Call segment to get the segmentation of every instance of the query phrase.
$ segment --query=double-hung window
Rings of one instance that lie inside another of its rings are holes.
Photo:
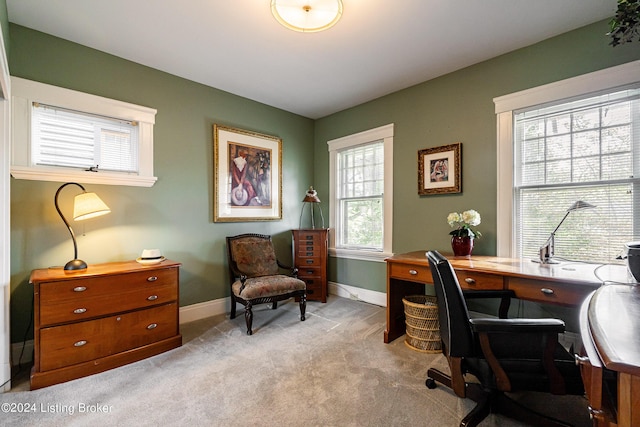
[[[633,69],[637,71],[640,63],[636,62],[612,69],[584,76],[523,94],[536,101],[546,101],[539,95],[547,90],[552,96],[574,86],[565,97],[499,112],[499,152],[503,153],[499,165],[503,177],[499,181],[499,249],[499,254],[536,259],[540,248],[567,213],[567,209],[577,201],[584,201],[596,207],[592,209],[573,211],[555,234],[555,254],[557,258],[602,263],[612,262],[623,251],[625,242],[640,240],[640,124],[640,82],[634,82]],[[500,228],[500,221],[506,221],[509,204],[513,220],[509,222],[511,229]],[[510,201],[506,202],[508,179],[505,169],[511,172]],[[515,97],[498,98],[497,107],[514,101]],[[507,143],[511,146],[511,168],[506,167]],[[511,232],[510,243],[504,238]],[[528,98],[521,93],[519,98]]]
[[[119,185],[150,186],[157,180],[153,175],[153,128],[156,110],[145,107],[27,80],[12,77],[12,176],[19,179],[47,180]]]
[[[331,235],[330,251],[332,255],[367,260],[382,260],[391,253],[392,174],[393,124],[328,142],[330,154],[330,195],[331,201],[330,224],[334,231]]]

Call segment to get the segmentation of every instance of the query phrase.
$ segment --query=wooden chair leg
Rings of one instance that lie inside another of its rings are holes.
[[[252,335],[252,324],[253,318],[252,307],[252,303],[249,301],[245,307],[245,317],[247,328],[247,335]]]
[[[426,386],[431,389],[436,388],[436,381],[442,384],[451,389],[452,389],[451,378],[450,376],[435,368],[429,368],[427,374]]]
[[[235,319],[236,315],[236,303],[237,305],[235,298],[232,293],[231,299],[230,297],[231,302],[230,315],[230,319]]]
[[[451,387],[455,394],[460,397],[466,397],[466,384],[462,368],[462,358],[458,357],[449,357],[449,364],[451,371]]]
[[[428,388],[435,388],[435,383],[432,381],[436,381],[448,387],[458,396],[462,398],[467,397],[467,386],[462,371],[461,358],[449,358],[449,364],[452,375],[448,375],[439,370],[434,368],[430,368],[427,373],[428,378],[426,384]]]
[[[304,321],[305,319],[306,307],[306,295],[302,295],[300,298],[299,305],[300,307],[301,321]]]

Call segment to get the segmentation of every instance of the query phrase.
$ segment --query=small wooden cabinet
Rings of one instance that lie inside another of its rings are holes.
[[[179,263],[165,260],[158,264],[144,266],[134,261],[90,265],[86,270],[66,271],[61,268],[38,269],[33,271],[30,278],[34,291],[34,364],[31,375],[31,390],[101,372],[155,355],[182,345],[182,338],[179,332]]]
[[[307,301],[320,301],[326,304],[328,291],[327,274],[328,242],[328,229],[299,229],[297,230],[292,230],[293,240],[293,254],[294,266],[298,268],[298,278],[304,281],[307,285]]]

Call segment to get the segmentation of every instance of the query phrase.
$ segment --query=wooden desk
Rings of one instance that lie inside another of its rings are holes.
[[[625,283],[629,282],[626,266],[619,265],[606,265],[566,262],[542,265],[527,259],[518,259],[487,256],[472,256],[471,258],[461,257],[448,257],[463,288],[471,290],[502,289],[512,289],[518,298],[535,302],[577,307],[596,289],[602,284],[602,280],[607,280]],[[387,328],[384,334],[384,342],[389,343],[405,333],[403,296],[425,293],[425,285],[433,283],[425,251],[416,251],[408,253],[395,255],[387,259]]]
[[[583,343],[582,357],[578,358],[587,396],[589,400],[591,416],[596,427],[603,426],[631,427],[640,425],[640,286],[626,285],[607,285],[598,289],[583,303],[580,314],[580,331]]]

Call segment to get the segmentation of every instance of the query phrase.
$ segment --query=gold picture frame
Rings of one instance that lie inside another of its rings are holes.
[[[214,142],[214,167],[215,171],[214,196],[214,222],[240,222],[282,220],[282,140],[277,137],[215,124],[213,128]]]
[[[461,192],[461,158],[462,144],[460,142],[438,147],[424,149],[418,151],[418,194],[423,195],[444,194]]]

